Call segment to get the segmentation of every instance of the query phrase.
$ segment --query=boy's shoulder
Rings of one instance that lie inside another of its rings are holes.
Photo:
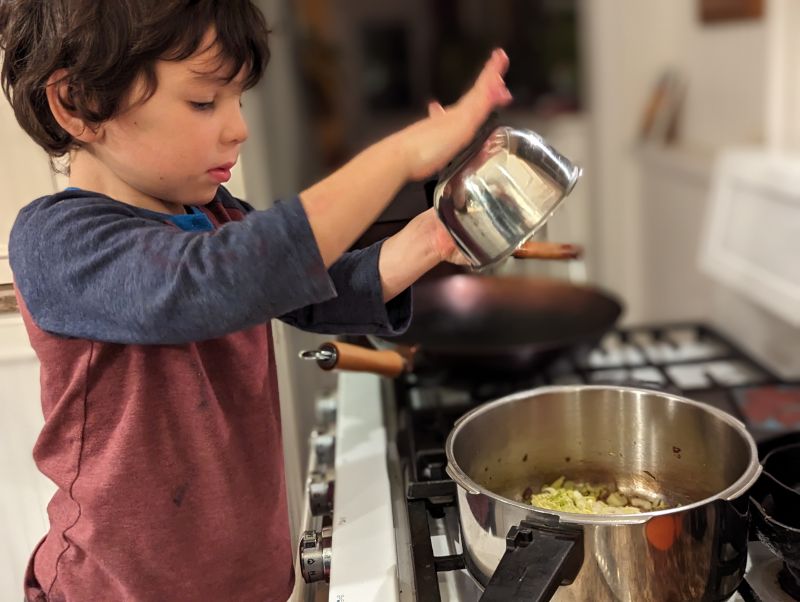
[[[128,213],[134,214],[137,208],[117,201],[103,194],[80,189],[70,188],[58,192],[40,197],[30,202],[20,210],[20,216],[52,209],[61,209],[65,210],[79,206],[95,206],[99,208],[113,208],[122,211],[129,209]]]
[[[116,200],[106,195],[96,192],[73,188],[69,188],[50,195],[43,196],[34,200],[20,210],[16,221],[18,226],[34,217],[48,219],[62,219],[65,214],[77,211],[84,213],[125,215],[133,217],[157,217],[161,215],[157,212],[133,206]],[[228,210],[232,209],[245,213],[252,211],[253,207],[247,203],[235,197],[224,187],[220,187],[213,200],[207,206],[218,204]]]
[[[78,189],[68,189],[35,199],[21,209],[17,215],[11,231],[11,246],[20,241],[34,237],[39,240],[53,228],[69,227],[70,221],[85,222],[105,216],[132,217],[140,216],[142,212],[138,208],[122,203],[102,194]]]
[[[9,244],[10,252],[18,255],[39,247],[43,241],[87,236],[94,239],[97,226],[109,226],[114,228],[116,223],[133,218],[139,218],[138,225],[157,227],[168,222],[169,215],[126,204],[103,194],[85,190],[71,188],[35,199],[20,210],[12,227]],[[222,207],[227,215],[238,213],[242,217],[254,209],[249,205],[235,197],[221,186],[213,200],[204,207],[213,211],[213,206]]]

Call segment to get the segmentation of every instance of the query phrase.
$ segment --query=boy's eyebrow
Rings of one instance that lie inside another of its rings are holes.
[[[243,93],[245,86],[242,78],[238,76],[232,79],[222,74],[218,71],[198,71],[191,69],[192,75],[192,81],[215,86],[224,87],[232,86]]]
[[[230,78],[221,75],[217,72],[208,72],[191,70],[193,75],[193,79],[198,80],[204,81],[212,83],[222,84],[230,82]]]

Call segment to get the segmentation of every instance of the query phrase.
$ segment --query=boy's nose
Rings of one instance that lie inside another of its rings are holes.
[[[230,117],[226,120],[225,127],[222,133],[223,142],[228,143],[242,143],[248,138],[248,129],[241,107],[237,106],[232,111]]]

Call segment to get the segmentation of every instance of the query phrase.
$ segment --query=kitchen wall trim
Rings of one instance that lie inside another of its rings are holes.
[[[768,4],[767,19],[767,56],[766,67],[767,101],[765,107],[765,116],[767,135],[767,146],[774,150],[800,150],[800,71],[800,38],[796,33],[800,27],[800,4],[795,0],[770,0]]]
[[[12,275],[9,262],[8,253],[8,247],[4,244],[0,244],[0,284],[8,284],[12,282]]]

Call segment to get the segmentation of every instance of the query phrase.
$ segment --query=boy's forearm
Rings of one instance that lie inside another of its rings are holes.
[[[428,211],[415,218],[402,230],[383,243],[379,260],[379,267],[384,303],[389,301],[411,285],[419,278],[443,260],[432,242],[435,238],[436,216],[434,212]]]
[[[328,267],[338,259],[378,217],[408,179],[401,137],[403,133],[397,133],[382,140],[369,147],[328,177],[301,193],[300,199],[306,213],[324,263]]]
[[[486,63],[474,85],[447,111],[437,104],[435,110],[429,109],[429,116],[414,123],[368,148],[343,167],[319,183],[301,193],[300,198],[325,266],[330,266],[339,258],[380,214],[408,179],[421,180],[434,174],[445,166],[459,150],[467,145],[492,111],[511,102],[511,96],[502,78],[508,67],[508,58],[502,50],[496,49]],[[430,261],[419,257],[420,268]]]

